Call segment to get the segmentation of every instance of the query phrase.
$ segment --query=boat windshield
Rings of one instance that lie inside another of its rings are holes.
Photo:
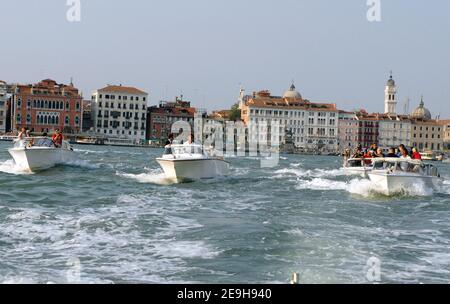
[[[203,155],[206,153],[205,152],[202,145],[171,145],[170,148],[171,151],[166,151],[166,154],[180,155],[185,154],[196,154]]]

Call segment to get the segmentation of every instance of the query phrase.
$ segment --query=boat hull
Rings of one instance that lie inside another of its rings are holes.
[[[416,187],[422,185],[426,188],[432,189],[436,189],[438,186],[439,178],[435,176],[420,176],[412,174],[408,175],[395,175],[386,173],[378,172],[372,172],[368,174],[371,181],[376,185],[378,190],[383,193],[390,196],[395,194],[407,192]]]
[[[358,175],[365,178],[368,177],[368,173],[372,171],[372,168],[368,167],[344,167],[344,172],[348,175]]]
[[[53,167],[57,165],[67,163],[75,160],[76,158],[75,153],[71,150],[52,148],[35,148],[31,149],[17,148],[7,150],[13,158],[15,162],[21,169],[26,170],[33,172],[45,170]]]
[[[186,160],[164,159],[159,158],[157,161],[164,171],[167,178],[172,179],[178,181],[186,181],[216,178],[214,177],[228,175],[229,171],[229,163],[223,160],[219,159],[194,159]]]

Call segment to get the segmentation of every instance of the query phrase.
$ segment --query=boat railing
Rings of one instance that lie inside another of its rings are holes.
[[[374,170],[385,170],[390,173],[414,173],[426,176],[432,176],[439,177],[439,173],[437,168],[431,164],[425,163],[419,160],[404,159],[398,158],[386,158],[384,159],[376,159],[374,162]]]

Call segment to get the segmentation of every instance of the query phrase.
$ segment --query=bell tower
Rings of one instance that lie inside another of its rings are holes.
[[[394,115],[396,115],[396,108],[397,104],[396,97],[397,90],[396,89],[396,85],[391,72],[389,80],[387,82],[385,89],[385,114]]]

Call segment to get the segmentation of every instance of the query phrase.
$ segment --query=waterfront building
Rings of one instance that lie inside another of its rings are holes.
[[[358,137],[359,123],[355,112],[339,111],[338,122],[338,140],[339,150],[341,153],[348,149],[353,150],[356,145],[358,141]]]
[[[440,124],[438,120],[433,120],[430,112],[425,106],[423,96],[419,105],[413,112],[411,115],[411,138],[412,146],[417,148],[420,152],[431,151],[439,151],[443,150],[444,146],[444,127]]]
[[[296,89],[294,84],[281,96],[272,96],[270,92],[266,90],[258,92],[254,92],[252,96],[240,102],[241,114],[242,119],[247,126],[252,125],[258,125],[259,122],[267,123],[267,127],[266,134],[257,134],[253,131],[247,141],[256,142],[257,140],[270,143],[276,140],[272,133],[270,128],[272,121],[279,123],[279,143],[282,145],[286,144],[286,133],[288,133],[296,148],[308,152],[336,152],[338,148],[338,111],[335,104],[327,103],[316,103],[303,98]]]
[[[164,143],[167,139],[170,133],[172,133],[172,127],[175,122],[182,121],[189,123],[191,128],[192,133],[194,130],[194,116],[197,111],[194,107],[191,107],[191,102],[183,100],[183,96],[175,98],[175,101],[161,101],[159,106],[153,106],[148,108],[147,113],[147,133],[146,140],[153,142]]]
[[[40,133],[45,132],[52,132],[56,129],[60,129],[65,133],[75,134],[81,132],[82,120],[82,98],[77,88],[71,83],[68,85],[58,84],[55,80],[47,79],[35,84],[23,85],[14,85],[13,94],[11,116],[11,121],[13,130],[17,130],[23,127],[27,128],[32,132]]]
[[[450,120],[440,120],[439,123],[442,127],[443,129],[443,133],[444,149],[449,150],[450,150]]]
[[[7,91],[7,86],[6,82],[0,80],[0,134],[5,133],[6,133],[6,129],[7,105],[8,98]]]
[[[131,144],[138,144],[144,142],[146,135],[147,107],[148,97],[148,93],[136,88],[119,85],[109,85],[101,89],[95,91],[92,96],[91,114],[94,118],[94,129],[98,136],[103,136],[108,138],[110,142],[121,142]]]
[[[82,117],[83,115],[82,124],[82,132],[93,132],[94,130],[94,118],[92,114],[92,102],[89,100],[83,100],[83,110]]]
[[[412,123],[410,117],[406,115],[384,115],[380,117],[379,126],[379,133],[378,144],[380,148],[387,149],[393,147],[398,147],[401,143],[408,147],[412,145],[411,140],[411,127]]]
[[[370,147],[373,143],[378,144],[379,138],[379,130],[380,114],[369,114],[366,110],[362,109],[358,111],[352,112],[339,111],[339,146],[341,152],[348,148],[352,149],[359,145],[360,145],[364,148]]]

